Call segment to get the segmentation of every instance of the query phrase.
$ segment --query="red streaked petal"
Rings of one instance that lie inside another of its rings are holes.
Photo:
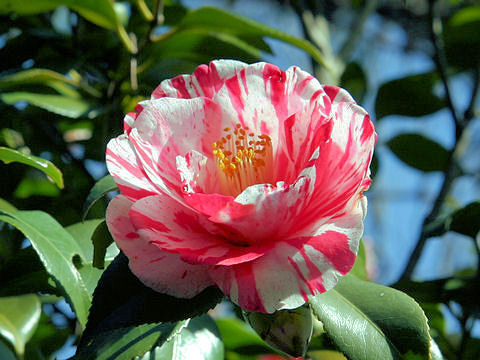
[[[264,312],[271,313],[277,310],[295,308],[308,301],[309,297],[333,288],[336,284],[339,276],[346,274],[352,267],[355,261],[359,243],[363,230],[363,205],[358,201],[355,211],[329,224],[320,227],[313,236],[302,236],[277,241],[272,249],[262,257],[239,265],[214,267],[209,270],[212,278],[220,289],[237,304],[248,311]]]
[[[113,177],[123,195],[127,196],[131,199],[138,199],[159,193],[159,189],[155,185],[151,183],[145,172],[139,163],[133,147],[126,136],[124,135],[111,139],[107,146],[106,157],[106,162],[108,170]]]
[[[129,213],[130,219],[137,232],[149,240],[151,244],[164,251],[180,254],[181,258],[191,264],[230,265],[252,260],[262,256],[272,246],[268,244],[249,247],[247,241],[228,229],[209,222],[203,215],[193,211],[168,197],[160,195],[142,199],[134,204]]]
[[[208,266],[197,265],[193,266],[181,260],[179,255],[162,251],[137,232],[130,221],[128,214],[134,203],[120,194],[110,202],[106,214],[106,221],[110,231],[116,243],[129,259],[129,266],[133,273],[147,286],[159,292],[182,298],[191,298],[213,283],[208,274]]]
[[[163,97],[186,98],[205,97],[212,98],[213,96],[223,84],[225,80],[233,76],[239,71],[248,65],[239,61],[229,60],[215,60],[208,65],[199,65],[192,75],[180,75],[172,79],[165,80],[156,88],[152,94],[152,99]]]

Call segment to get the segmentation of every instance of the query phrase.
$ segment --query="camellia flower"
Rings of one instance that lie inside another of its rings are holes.
[[[110,202],[105,218],[118,247],[128,256],[130,269],[146,285],[159,292],[182,298],[190,298],[212,285],[219,287],[232,301],[248,311],[272,313],[276,310],[297,308],[312,296],[332,288],[340,276],[349,272],[355,261],[366,211],[366,199],[363,193],[370,185],[369,168],[376,135],[368,115],[345,90],[332,86],[323,86],[311,75],[294,66],[285,71],[267,63],[246,64],[237,61],[222,60],[198,67],[192,75],[182,75],[162,82],[154,91],[150,100],[141,102],[124,120],[124,134],[110,141],[107,150],[107,167],[122,192]]]

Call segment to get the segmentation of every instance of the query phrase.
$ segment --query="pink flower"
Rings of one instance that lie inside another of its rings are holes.
[[[362,194],[370,185],[369,168],[376,136],[368,114],[341,88],[321,85],[314,77],[294,66],[284,71],[268,63],[247,64],[229,60],[220,60],[198,67],[192,75],[182,75],[162,82],[148,101],[141,102],[124,120],[125,133],[109,142],[107,150],[107,166],[122,193],[111,201],[107,211],[107,224],[118,246],[128,256],[130,269],[143,283],[157,291],[184,298],[191,298],[209,286],[216,285],[234,302],[246,310],[268,313],[300,306],[312,296],[332,288],[340,276],[349,272],[355,260],[366,211],[366,197]]]

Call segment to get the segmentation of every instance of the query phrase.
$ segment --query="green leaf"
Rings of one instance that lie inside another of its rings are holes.
[[[136,356],[141,356],[157,345],[161,345],[181,331],[182,328],[186,326],[186,321],[182,321],[177,323],[153,324],[140,325],[136,327],[124,328],[106,332],[96,335],[90,342],[79,345],[75,358],[78,360],[100,360],[105,359],[128,360],[132,359]]]
[[[111,175],[107,175],[95,183],[95,184],[90,191],[85,202],[83,212],[83,219],[85,219],[89,211],[94,204],[107,193],[113,191],[118,190],[116,183]]]
[[[88,322],[81,341],[86,342],[100,333],[124,327],[135,326],[147,323],[177,321],[200,315],[212,308],[223,299],[223,294],[217,287],[209,287],[191,299],[178,298],[157,292],[146,286],[131,272],[128,266],[128,258],[121,252],[103,273],[94,294]]]
[[[113,2],[109,0],[37,0],[33,1],[27,0],[3,0],[0,4],[0,14],[6,14],[12,12],[14,12],[19,15],[32,15],[52,10],[59,6],[64,5],[69,7],[78,12],[85,18],[98,25],[112,30],[116,29],[117,22],[117,18],[112,4]]]
[[[351,273],[360,279],[364,280],[368,280],[368,275],[366,267],[366,255],[365,246],[363,240],[360,243],[360,244],[358,252],[353,268],[351,269]]]
[[[236,318],[222,318],[216,320],[217,325],[224,343],[226,350],[235,352],[239,354],[250,355],[268,354],[272,353],[272,349],[268,346],[265,343],[246,323]]]
[[[23,199],[27,198],[31,196],[36,196],[57,197],[60,193],[60,189],[51,182],[44,178],[28,177],[24,177],[18,185],[18,186],[13,193],[14,197],[18,198]]]
[[[105,332],[97,336],[85,346],[80,346],[75,358],[79,360],[89,360],[115,359],[119,360],[142,359],[167,359],[178,360],[187,359],[210,360],[224,360],[223,346],[215,322],[207,315],[195,318],[186,320],[175,323],[151,324]]]
[[[73,257],[77,255],[81,255],[82,251],[70,234],[54,219],[46,213],[39,211],[10,211],[2,210],[0,213],[0,220],[10,224],[18,229],[27,237],[38,254],[46,269],[62,287],[68,300],[72,306],[80,323],[84,326],[86,322],[91,299],[90,295],[88,291],[72,261]]]
[[[41,311],[40,302],[37,295],[31,294],[21,296],[0,298],[0,334],[12,344],[17,354],[21,356],[24,355],[25,345],[32,336],[35,331],[37,325],[40,318]]]
[[[27,344],[26,346],[24,359],[33,360],[40,360],[53,359],[53,353],[59,350],[63,346],[70,335],[70,330],[66,328],[59,328],[54,325],[49,317],[42,313],[38,326],[33,336]],[[4,359],[0,356],[2,360]]]
[[[412,75],[399,79],[393,80],[383,84],[378,91],[375,105],[375,109],[377,120],[389,115],[399,115],[415,117],[421,116],[433,113],[441,109],[446,106],[445,100],[435,95],[433,90],[438,78],[435,72],[430,72],[422,74]]]
[[[448,164],[449,154],[448,150],[436,142],[420,134],[401,134],[396,136],[387,142],[387,145],[394,154],[401,160],[408,165],[424,172],[441,171],[445,170]]]
[[[107,226],[106,221],[100,223],[95,230],[94,234],[92,236],[92,240],[94,248],[93,259],[93,266],[99,269],[103,269],[105,265],[104,261],[107,250],[107,248],[115,241],[111,235]]]
[[[105,223],[103,219],[95,219],[71,225],[65,229],[71,234],[82,250],[83,258],[82,266],[79,270],[83,281],[90,294],[94,294],[93,293],[103,272],[95,264],[95,251],[92,242],[98,227]],[[104,250],[102,261],[108,264],[118,255],[119,251],[115,244],[110,243]]]
[[[318,351],[309,352],[308,354],[308,358],[314,360],[348,360],[343,354],[337,351],[329,350],[316,350]]]
[[[9,348],[2,340],[0,337],[0,358],[3,360],[17,360],[17,358],[15,355]]]
[[[411,298],[405,294],[391,288],[361,280],[351,275],[347,275],[342,278],[335,288],[324,293],[316,296],[310,302],[314,315],[322,322],[328,335],[339,349],[351,360],[390,359],[429,359],[429,351],[430,337],[426,318],[420,306]]]
[[[23,92],[18,92],[4,93],[0,94],[0,99],[6,103],[12,105],[18,102],[23,101],[46,110],[66,117],[77,118],[81,116],[87,112],[89,108],[89,104],[85,100],[61,95],[42,94],[27,92]]]
[[[307,52],[320,64],[325,66],[322,54],[313,44],[305,40],[288,34],[279,30],[221,9],[210,7],[203,7],[187,14],[183,19],[178,26],[179,29],[186,29],[197,28],[219,32],[229,33],[240,38],[245,37],[246,41],[265,36],[277,39],[295,46]]]
[[[341,87],[349,91],[350,93],[358,103],[362,103],[362,102],[367,90],[367,82],[365,73],[360,65],[356,63],[352,62],[346,68],[341,77],[340,84]]]
[[[447,229],[464,235],[469,236],[474,239],[480,230],[480,201],[476,201],[478,202],[473,202],[458,210],[454,212],[451,216],[447,221],[446,226]]]
[[[58,187],[62,189],[64,185],[63,181],[63,177],[61,172],[54,164],[49,161],[42,158],[27,154],[25,154],[15,150],[3,147],[0,147],[0,160],[7,164],[13,162],[19,162],[33,167],[40,170],[47,175],[56,183]]]
[[[140,360],[161,359],[181,360],[186,359],[211,360],[224,360],[224,349],[218,329],[214,321],[207,315],[202,316],[190,319],[187,326],[182,328],[180,332],[171,339],[166,341],[162,346],[158,346],[142,356]]]

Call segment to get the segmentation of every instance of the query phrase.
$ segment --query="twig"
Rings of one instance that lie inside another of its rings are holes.
[[[435,0],[429,0],[429,18],[431,34],[431,39],[434,46],[434,60],[445,90],[448,108],[449,108],[455,125],[455,143],[451,151],[450,151],[444,178],[441,188],[435,200],[430,212],[424,219],[421,232],[416,244],[403,273],[400,278],[403,280],[410,278],[419,260],[429,235],[427,231],[428,226],[436,219],[440,211],[444,201],[451,188],[453,182],[458,175],[457,166],[455,156],[457,148],[466,125],[467,119],[460,120],[457,115],[455,109],[451,96],[446,72],[447,64],[444,54],[443,42],[441,40],[441,25],[440,20],[434,15]],[[478,92],[478,83],[473,90],[471,105],[474,103]]]

